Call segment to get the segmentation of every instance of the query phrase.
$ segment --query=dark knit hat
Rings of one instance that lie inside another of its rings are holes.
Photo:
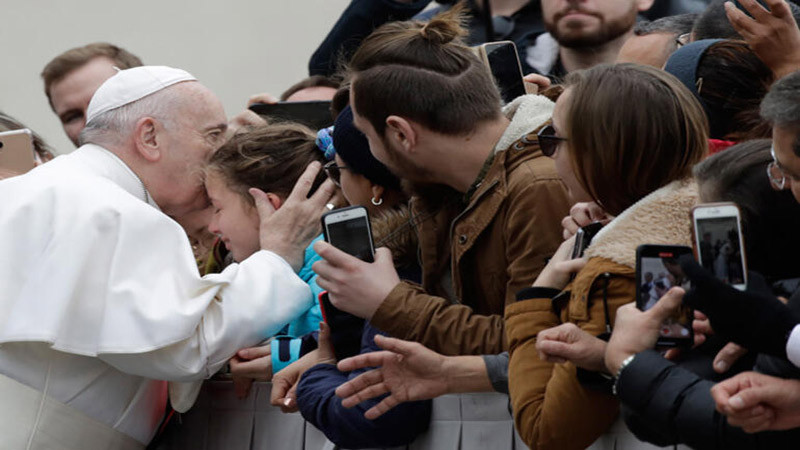
[[[347,105],[336,119],[332,135],[335,150],[350,170],[365,177],[373,183],[390,189],[401,190],[400,180],[384,165],[371,154],[368,142],[364,134],[353,126],[353,115],[351,107]]]
[[[700,96],[697,76],[698,68],[706,51],[713,45],[724,40],[720,39],[707,39],[693,42],[682,47],[674,52],[669,58],[664,68],[665,71],[677,77],[691,92],[700,102],[708,118],[711,138],[720,139],[724,138],[722,130],[725,128],[728,118],[724,111],[712,107]]]

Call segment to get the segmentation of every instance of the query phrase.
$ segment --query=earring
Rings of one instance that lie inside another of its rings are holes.
[[[371,203],[375,206],[379,206],[383,204],[383,199],[381,198],[377,200],[374,197],[371,198]]]

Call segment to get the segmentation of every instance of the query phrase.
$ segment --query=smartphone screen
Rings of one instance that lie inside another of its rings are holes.
[[[717,278],[742,290],[746,283],[746,277],[742,247],[740,240],[739,220],[737,216],[712,217],[702,218],[695,216],[695,231],[697,242],[698,255],[700,264]]]
[[[325,128],[333,124],[334,120],[331,114],[331,101],[309,101],[305,102],[283,102],[271,104],[263,103],[255,103],[248,108],[258,114],[274,120],[293,121],[303,124],[315,130]]]
[[[499,42],[497,43],[489,43],[484,46],[487,60],[490,70],[500,89],[502,99],[506,103],[510,102],[526,93],[516,47],[512,42]]]
[[[366,210],[361,206],[340,209],[326,214],[322,217],[325,238],[328,242],[345,252],[368,262],[372,262],[374,253],[369,220]]]
[[[652,308],[661,297],[673,287],[677,286],[688,290],[690,286],[689,280],[684,274],[680,266],[678,259],[682,254],[692,254],[691,248],[682,246],[672,246],[642,245],[637,250],[637,264],[636,268],[637,286],[637,307],[644,311]],[[690,346],[693,339],[692,325],[693,312],[688,306],[682,305],[678,312],[663,323],[660,331],[659,346]]]

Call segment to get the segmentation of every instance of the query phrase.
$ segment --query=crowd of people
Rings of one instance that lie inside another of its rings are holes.
[[[506,394],[518,435],[531,449],[643,448],[684,445],[693,448],[797,448],[800,440],[800,272],[794,266],[800,240],[800,7],[787,0],[499,0],[432,3],[428,0],[353,0],[309,61],[309,75],[279,96],[255,94],[241,113],[227,117],[217,96],[188,72],[167,66],[149,66],[131,52],[108,43],[93,43],[58,54],[41,72],[46,98],[77,150],[56,152],[33,133],[35,168],[21,175],[0,169],[0,231],[11,237],[0,242],[0,399],[0,449],[168,449],[170,434],[185,432],[174,417],[191,409],[205,380],[215,376],[231,379],[237,398],[251,397],[253,381],[272,381],[270,404],[286,413],[297,412],[341,449],[407,446],[428,429],[435,397],[479,391]],[[371,262],[349,254],[323,238],[320,217],[348,204],[368,211],[375,251]],[[504,39],[515,42],[525,81],[539,91],[503,103],[496,79],[472,47]],[[258,113],[250,105],[329,101],[332,126],[320,129]],[[699,204],[733,202],[741,213],[741,233],[728,227],[693,234],[692,211]],[[659,338],[685,308],[693,308],[693,343],[680,349],[658,346]],[[666,257],[637,271],[637,248],[647,244],[692,246],[696,256]],[[595,224],[602,227],[582,254],[576,251],[576,234]],[[0,112],[0,131],[26,127]]]

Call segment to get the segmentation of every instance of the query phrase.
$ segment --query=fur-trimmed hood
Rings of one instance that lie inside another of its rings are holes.
[[[551,119],[554,107],[554,102],[544,96],[530,94],[532,95],[524,95],[517,98],[503,108],[503,113],[511,122],[495,147],[495,152],[508,149],[515,142],[539,128]]]
[[[635,268],[636,247],[643,244],[676,245],[692,246],[690,211],[698,202],[698,190],[696,182],[692,178],[673,182],[655,191],[628,208],[600,231],[584,254],[588,257],[598,257],[605,258],[622,265]]]

